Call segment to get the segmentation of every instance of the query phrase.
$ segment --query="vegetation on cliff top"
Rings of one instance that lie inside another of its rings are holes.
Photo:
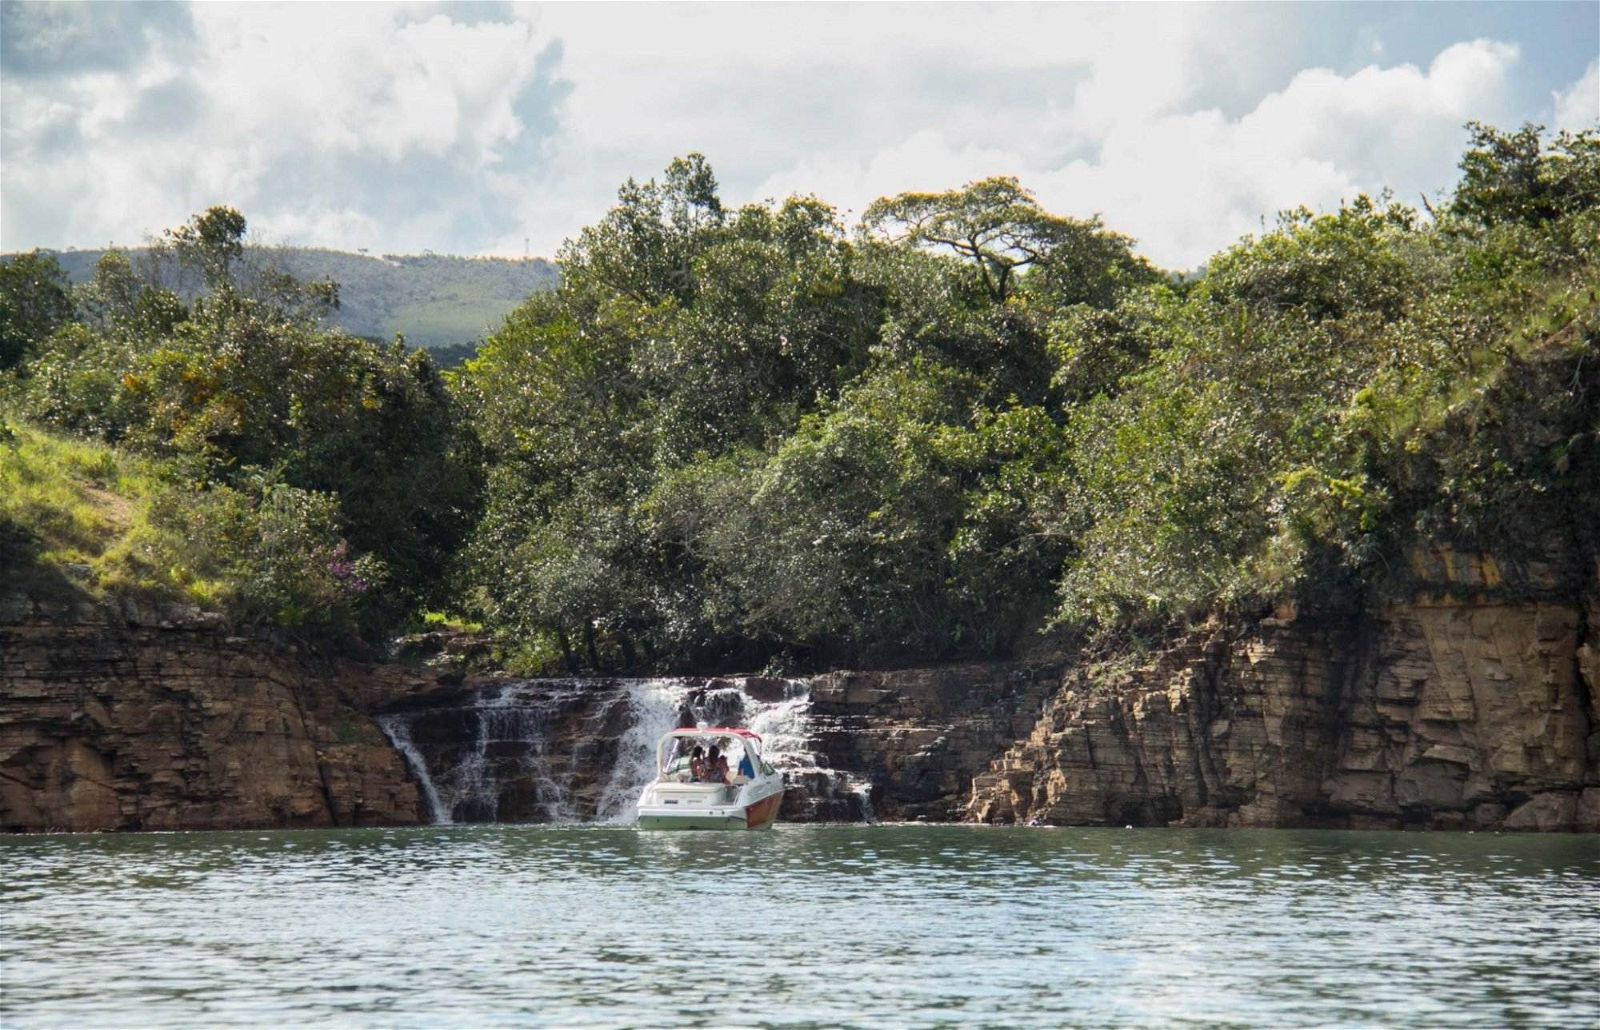
[[[701,663],[783,666],[1010,653],[1048,623],[1108,627],[1149,624],[1288,598],[1358,604],[1393,586],[1398,553],[1420,538],[1518,556],[1593,561],[1600,492],[1600,135],[1475,130],[1457,193],[1425,216],[1387,198],[1358,197],[1335,213],[1285,212],[1276,228],[1219,253],[1198,278],[1161,274],[1104,225],[1047,213],[1011,178],[882,199],[852,231],[814,198],[726,209],[704,158],[676,160],[660,181],[624,184],[614,210],[563,248],[559,288],[529,297],[459,372],[442,376],[425,356],[318,328],[334,291],[283,276],[244,274],[242,218],[217,208],[168,235],[160,253],[203,280],[190,301],[108,254],[90,283],[71,288],[41,254],[4,265],[0,330],[14,418],[118,444],[183,493],[173,538],[212,557],[176,563],[238,613],[381,633],[444,601],[516,642],[528,664],[653,667]],[[6,532],[64,555],[33,516],[9,504]]]

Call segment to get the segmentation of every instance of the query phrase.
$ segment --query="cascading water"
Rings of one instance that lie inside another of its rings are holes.
[[[569,791],[565,789],[562,756],[549,753],[549,731],[570,709],[587,707],[581,687],[577,683],[530,682],[491,687],[474,695],[469,703],[379,715],[379,725],[403,756],[418,782],[434,823],[495,821],[502,818],[536,818],[540,821],[569,821],[575,816],[568,806]]]
[[[393,715],[382,715],[376,720],[381,729],[402,757],[411,773],[417,779],[429,821],[436,824],[447,824],[451,822],[451,810],[444,805],[428,772],[426,761],[416,747],[411,738],[409,718]]]
[[[744,689],[732,689],[733,697],[724,699],[741,705],[743,724],[763,738],[765,758],[783,772],[789,788],[784,807],[785,818],[805,817],[814,820],[837,821],[873,821],[869,782],[833,768],[817,749],[811,711],[810,684],[804,680],[781,680],[781,691],[763,691],[768,700],[750,694]]]
[[[595,813],[596,820],[606,822],[634,822],[636,801],[641,788],[655,776],[656,748],[659,737],[683,723],[684,691],[679,681],[663,680],[624,681],[630,723],[619,740],[617,756],[611,767]]]
[[[432,822],[633,822],[639,790],[655,775],[655,744],[670,728],[695,724],[743,726],[764,737],[763,757],[786,775],[783,818],[815,820],[871,820],[869,784],[829,768],[816,748],[810,717],[810,689],[805,680],[745,679],[530,680],[482,687],[443,704],[386,713],[377,721],[416,776]]]

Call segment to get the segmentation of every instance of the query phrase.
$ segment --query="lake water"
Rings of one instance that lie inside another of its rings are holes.
[[[630,828],[489,826],[412,829],[18,837],[0,839],[0,1020],[6,1027],[288,1025],[392,1026],[765,1024],[782,1026],[1037,1025],[1524,1025],[1592,1027],[1600,1023],[1600,838],[1272,831],[1047,830],[914,826],[784,826],[763,834],[643,833]]]

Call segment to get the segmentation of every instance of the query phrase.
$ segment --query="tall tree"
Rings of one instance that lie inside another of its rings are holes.
[[[194,216],[184,226],[164,231],[163,241],[170,246],[183,267],[199,271],[208,290],[216,291],[231,284],[234,265],[243,255],[247,220],[237,209],[224,206],[214,206]]]
[[[673,160],[660,184],[653,180],[641,184],[630,178],[618,191],[618,204],[597,224],[587,228],[564,247],[559,257],[564,279],[576,284],[591,283],[650,306],[670,299],[687,304],[695,293],[694,262],[724,224],[725,217],[714,174],[704,156],[696,153]]]
[[[1055,266],[1064,272],[1071,266],[1071,279],[1104,279],[1117,265],[1133,269],[1145,266],[1131,257],[1128,238],[1105,231],[1097,218],[1082,220],[1049,214],[1014,177],[1002,176],[977,181],[958,189],[939,193],[909,192],[875,201],[863,215],[863,230],[890,243],[947,249],[976,265],[988,296],[996,303],[1004,302],[1015,290],[1020,270],[1032,266]],[[1091,299],[1082,296],[1067,298],[1068,303]]]

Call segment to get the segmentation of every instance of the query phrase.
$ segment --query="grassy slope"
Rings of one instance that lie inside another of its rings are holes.
[[[9,439],[0,438],[0,562],[8,592],[19,591],[37,599],[62,600],[95,599],[111,595],[154,600],[179,600],[211,607],[228,591],[225,582],[195,576],[156,557],[183,551],[173,529],[151,519],[152,504],[172,496],[175,488],[162,481],[149,461],[101,444],[58,436],[11,422]]]

